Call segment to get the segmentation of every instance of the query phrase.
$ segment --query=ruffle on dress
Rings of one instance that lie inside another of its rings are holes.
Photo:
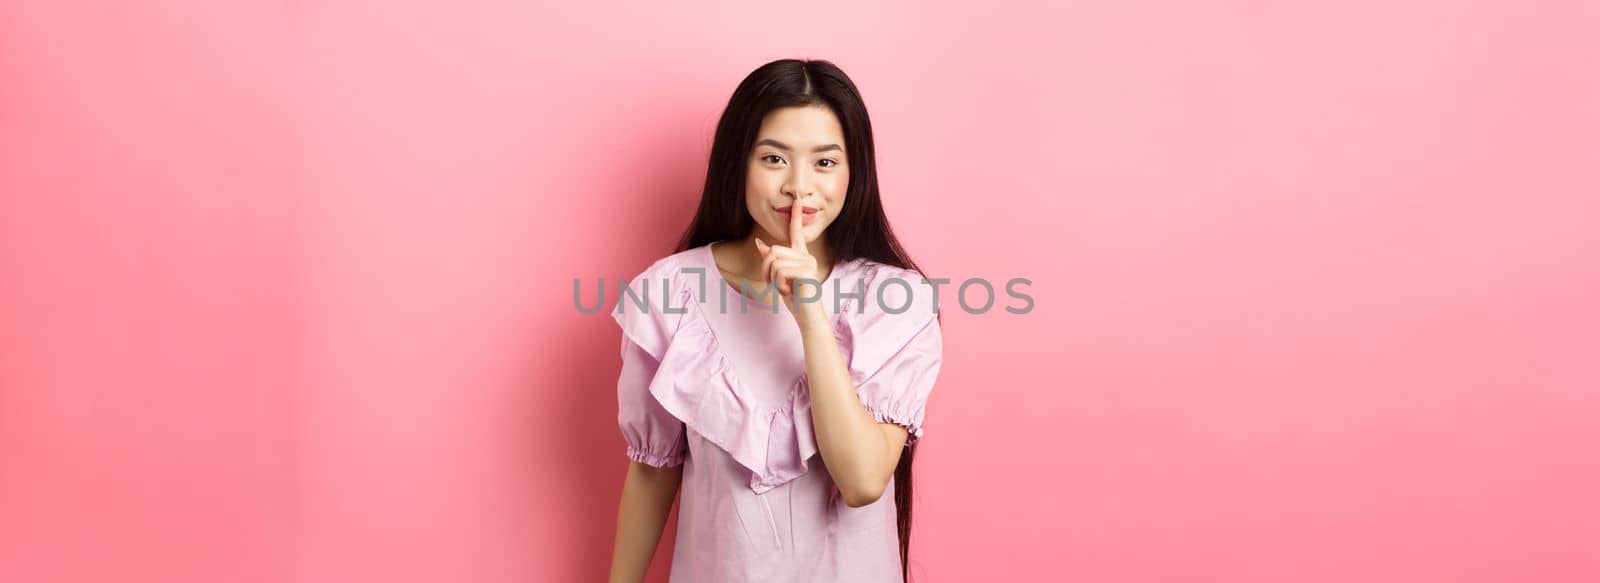
[[[647,295],[644,309],[626,294],[611,313],[623,331],[624,373],[618,384],[619,418],[631,458],[657,467],[683,463],[683,426],[693,429],[750,471],[750,488],[760,494],[805,474],[809,458],[819,452],[811,417],[808,378],[802,374],[780,406],[762,406],[749,397],[730,364],[703,312],[707,282],[720,282],[719,274],[698,265],[686,265],[682,252],[657,261],[628,283],[631,292]],[[834,331],[859,397],[876,421],[896,423],[908,429],[908,446],[922,437],[926,403],[941,365],[941,334],[932,305],[934,293],[915,271],[859,260],[866,294],[842,302]],[[907,284],[891,283],[880,294],[879,287],[892,278]]]

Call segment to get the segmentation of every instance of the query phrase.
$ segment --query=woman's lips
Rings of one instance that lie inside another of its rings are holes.
[[[809,224],[815,220],[818,209],[812,208],[803,208],[802,224]],[[777,213],[786,221],[790,220],[791,209],[786,207],[784,208],[776,209]]]

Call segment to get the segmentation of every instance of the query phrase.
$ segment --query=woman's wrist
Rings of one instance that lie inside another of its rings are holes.
[[[795,315],[803,333],[809,330],[827,330],[831,333],[831,328],[826,311],[820,301],[800,302]]]

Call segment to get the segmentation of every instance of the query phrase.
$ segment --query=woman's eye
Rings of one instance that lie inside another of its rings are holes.
[[[778,163],[783,160],[778,156],[769,154],[760,158],[764,161],[770,161],[770,163]]]
[[[837,162],[831,159],[824,159],[819,161],[819,163],[827,163],[827,167],[832,167],[837,165]]]

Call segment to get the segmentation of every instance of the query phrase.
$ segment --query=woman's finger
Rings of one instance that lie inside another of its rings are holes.
[[[803,231],[804,208],[800,201],[800,197],[796,197],[791,207],[790,226],[790,237],[789,246],[800,253],[809,253]]]
[[[774,252],[769,252],[763,259],[760,272],[762,275],[764,283],[771,284],[774,280],[774,275],[773,266],[780,258],[779,253],[775,252],[776,247],[773,247]]]
[[[778,274],[778,280],[780,283],[780,293],[785,296],[793,295],[794,281],[802,267],[791,262],[779,262],[775,268]]]
[[[785,288],[783,272],[779,268],[794,260],[781,255],[776,251],[782,247],[773,247],[774,252],[770,253],[763,261],[762,272],[765,279],[768,284],[777,286],[780,292]]]
[[[800,262],[790,259],[791,260],[779,261],[779,267],[783,289],[785,294],[793,294],[795,284],[794,280],[801,272],[804,266]]]
[[[804,207],[800,204],[800,199],[797,195],[791,208],[790,219],[790,237],[789,246],[802,253],[809,254],[804,236],[803,229]]]
[[[795,280],[802,277],[815,279],[815,261],[808,258],[785,258],[774,262],[774,269],[777,274],[777,279],[780,283],[780,289],[784,293],[793,293]]]

